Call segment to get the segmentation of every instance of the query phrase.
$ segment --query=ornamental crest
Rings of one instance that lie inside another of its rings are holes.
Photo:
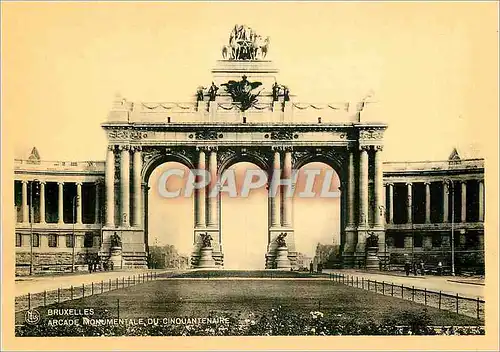
[[[238,104],[241,111],[244,111],[255,105],[257,102],[257,98],[261,91],[256,92],[255,89],[263,84],[260,82],[249,82],[246,75],[242,75],[242,80],[238,82],[232,80],[220,85],[225,87],[228,93],[231,95],[233,102]]]

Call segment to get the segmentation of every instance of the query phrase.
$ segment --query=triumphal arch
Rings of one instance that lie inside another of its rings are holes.
[[[328,164],[337,172],[341,181],[341,247],[346,265],[351,265],[367,258],[367,238],[378,238],[377,257],[385,256],[384,199],[381,153],[383,149],[383,137],[386,125],[373,118],[376,105],[369,97],[355,102],[338,102],[318,104],[300,102],[289,87],[282,83],[273,62],[267,59],[270,40],[259,35],[249,27],[236,25],[230,34],[229,43],[222,48],[222,57],[212,70],[212,82],[203,82],[206,87],[199,86],[191,102],[131,102],[121,98],[116,100],[106,122],[101,125],[107,133],[108,145],[105,174],[105,221],[101,252],[109,252],[112,235],[118,233],[121,237],[124,266],[146,266],[148,235],[147,224],[148,180],[153,170],[164,162],[177,161],[192,169],[207,170],[213,178],[217,178],[234,163],[244,161],[252,162],[272,176],[279,175],[283,179],[291,178],[291,171],[316,160]],[[207,234],[211,236],[212,257],[216,266],[223,267],[224,258],[224,235],[221,231],[220,197],[207,197],[207,189],[198,189],[194,195],[194,233],[185,233],[193,240],[192,265],[196,268],[200,262],[200,253]],[[266,269],[276,267],[277,238],[283,241],[283,232],[290,266],[295,266],[297,251],[295,245],[292,198],[282,191],[275,197],[269,197],[268,234],[260,234],[267,237]]]

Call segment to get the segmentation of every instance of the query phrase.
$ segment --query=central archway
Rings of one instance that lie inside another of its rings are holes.
[[[150,266],[154,268],[170,268],[183,269],[189,267],[189,260],[192,249],[193,215],[192,209],[193,205],[193,196],[187,198],[184,194],[187,176],[190,170],[186,165],[175,161],[167,161],[154,167],[148,178],[146,204],[147,220],[146,224],[147,236],[147,243],[149,250],[149,258]],[[183,173],[185,177],[170,177],[166,180],[161,179],[165,172],[176,169]],[[179,195],[171,198],[163,196],[160,188],[173,192],[179,191]]]
[[[316,269],[319,262],[324,266],[332,266],[335,261],[339,259],[341,239],[341,201],[339,189],[340,185],[340,177],[332,167],[324,162],[311,161],[301,166],[298,172],[296,190],[293,201],[295,238],[297,253],[297,267],[301,270],[308,270],[311,262]],[[313,179],[314,183],[309,184]],[[315,175],[314,178],[309,176]]]
[[[267,251],[268,239],[268,204],[267,190],[265,186],[250,190],[247,196],[242,195],[242,188],[247,171],[252,170],[261,170],[256,164],[245,161],[233,163],[225,169],[224,173],[233,174],[237,192],[236,197],[232,196],[227,192],[221,193],[221,236],[223,245],[224,259],[224,269],[265,269],[265,255]]]

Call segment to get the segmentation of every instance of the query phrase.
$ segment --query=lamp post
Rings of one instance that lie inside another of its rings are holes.
[[[410,193],[412,192],[408,192],[407,197],[407,208],[409,208],[409,220],[411,217],[410,225],[412,240],[411,255],[412,253],[412,264],[414,264],[414,229],[412,211],[412,207],[410,207],[412,194]]]
[[[451,275],[455,277],[455,260],[454,229],[455,208],[454,195],[455,195],[454,188],[454,184],[452,180],[450,179],[445,179],[445,182],[448,186],[447,191],[449,195],[449,188],[451,185],[451,194],[452,198],[451,203],[451,242],[450,240],[451,246]]]
[[[385,235],[384,238],[384,267],[387,271],[387,239]],[[383,222],[385,225],[387,213],[386,207],[382,205],[379,206],[380,215],[383,216]]]
[[[32,275],[33,273],[33,224],[34,220],[33,199],[33,184],[36,182],[40,182],[38,181],[40,180],[36,179],[32,181],[31,180],[30,187],[30,269],[29,274]]]
[[[74,195],[72,199],[72,206],[73,210],[72,219],[72,273],[74,273],[75,269],[75,243],[76,245],[75,236],[75,221],[76,205],[77,203],[80,199],[78,195]]]

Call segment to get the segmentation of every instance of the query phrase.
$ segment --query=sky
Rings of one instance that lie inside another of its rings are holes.
[[[310,102],[355,101],[372,90],[379,105],[379,120],[388,124],[384,159],[389,161],[446,159],[453,147],[475,144],[483,148],[479,121],[488,119],[480,110],[495,111],[483,94],[496,90],[496,80],[485,82],[493,72],[484,69],[496,63],[496,13],[494,4],[480,3],[246,3],[25,3],[3,3],[3,84],[8,88],[4,93],[4,118],[14,120],[16,132],[12,143],[14,156],[26,157],[32,146],[37,146],[42,158],[48,160],[104,160],[106,140],[100,124],[104,122],[116,92],[132,101],[193,101],[196,87],[211,82],[210,70],[215,64],[234,24],[243,22],[271,40],[268,58],[280,69],[280,80],[289,86],[297,101]]]
[[[117,92],[130,101],[193,102],[197,86],[211,83],[211,69],[221,57],[221,49],[235,24],[247,24],[260,34],[271,38],[268,57],[280,71],[280,81],[288,86],[297,102],[323,102],[356,101],[371,91],[378,105],[377,121],[387,123],[383,161],[445,160],[455,146],[466,151],[472,147],[481,153],[497,145],[498,47],[497,8],[495,3],[357,3],[131,3],[39,3],[2,3],[2,116],[5,158],[26,158],[32,147],[36,145],[43,160],[104,160],[107,142],[100,124],[104,122]],[[320,239],[337,237],[336,222],[330,218],[339,212],[337,205],[314,200],[315,204],[297,205],[293,208],[299,232],[305,233],[314,227]],[[190,199],[156,208],[152,225],[163,242],[181,241],[192,232],[189,218],[165,220],[164,214],[170,211],[191,212]],[[267,199],[256,194],[252,207],[247,201],[231,200],[222,204],[234,221],[223,226],[249,220],[242,214],[256,212],[261,222],[246,225],[243,233],[236,227],[225,232],[245,236],[266,231]],[[311,217],[297,215],[307,209],[325,213],[320,222],[308,223]],[[303,245],[304,252],[312,253],[314,245],[313,241]],[[250,165],[236,164],[240,172]]]

